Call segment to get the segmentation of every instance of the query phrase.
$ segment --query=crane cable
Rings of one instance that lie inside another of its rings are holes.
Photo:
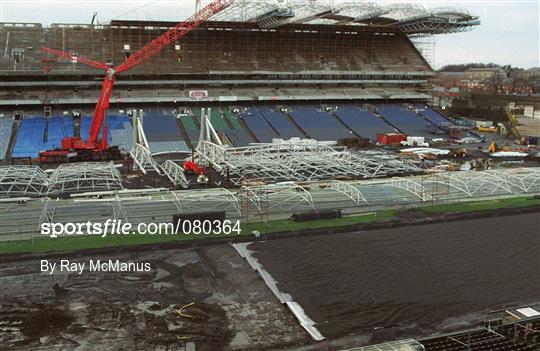
[[[152,0],[131,10],[124,12],[120,14],[115,17],[110,19],[110,21],[117,19],[118,19],[123,16],[134,12],[145,7],[149,6],[149,5],[158,1],[160,0]]]

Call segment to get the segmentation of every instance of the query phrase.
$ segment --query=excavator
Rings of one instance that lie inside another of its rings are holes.
[[[76,56],[71,53],[44,47],[40,50],[45,54],[52,54],[70,61],[82,63],[94,68],[100,69],[106,72],[99,97],[95,107],[88,135],[84,140],[78,136],[66,137],[61,140],[61,148],[39,152],[39,161],[60,163],[82,161],[119,159],[122,155],[117,147],[109,147],[107,141],[108,129],[107,125],[103,123],[108,110],[111,93],[118,74],[129,70],[145,62],[157,54],[165,47],[181,38],[211,17],[220,12],[232,4],[235,0],[215,0],[184,21],[176,25],[129,56],[118,66],[112,67],[102,62],[95,61],[87,58]]]

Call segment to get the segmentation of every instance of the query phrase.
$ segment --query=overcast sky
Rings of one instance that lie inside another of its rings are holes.
[[[437,68],[449,63],[490,62],[527,68],[540,66],[540,0],[499,1],[442,1],[438,0],[410,1],[395,0],[390,2],[408,2],[422,4],[428,8],[452,6],[462,7],[479,16],[482,22],[480,26],[469,32],[437,36],[437,42],[435,52],[435,64]],[[104,24],[114,18],[145,20],[172,20],[184,19],[194,11],[195,0],[57,0],[0,0],[0,21],[9,22],[39,22],[47,25],[51,23],[90,23],[93,13],[98,12],[97,19]],[[209,0],[203,0],[203,4],[208,4]]]

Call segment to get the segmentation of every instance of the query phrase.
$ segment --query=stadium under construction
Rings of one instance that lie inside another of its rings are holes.
[[[0,349],[311,350],[491,350],[538,350],[540,346],[540,276],[538,226],[540,175],[538,146],[516,140],[513,115],[494,132],[467,124],[430,105],[430,87],[435,74],[431,64],[435,36],[472,30],[481,23],[479,17],[461,8],[430,9],[411,3],[383,5],[363,2],[214,0],[183,22],[118,19],[102,24],[0,22],[0,286]],[[52,238],[42,235],[43,224],[94,223],[178,223],[181,217],[238,221],[242,233],[227,235],[131,235],[87,238],[82,236]],[[143,272],[95,271],[54,274],[38,270],[43,261],[62,259],[81,264],[90,260],[149,262],[153,269]]]

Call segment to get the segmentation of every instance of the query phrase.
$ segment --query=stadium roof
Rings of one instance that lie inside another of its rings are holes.
[[[320,0],[248,0],[240,0],[211,19],[222,21],[255,22],[262,28],[273,28],[290,23],[328,24],[349,25],[372,25],[397,27],[409,34],[443,34],[469,30],[480,24],[479,17],[471,14],[466,10],[458,8],[445,8],[427,9],[420,5],[414,4],[393,4],[384,6],[374,3],[353,1],[336,3]]]

